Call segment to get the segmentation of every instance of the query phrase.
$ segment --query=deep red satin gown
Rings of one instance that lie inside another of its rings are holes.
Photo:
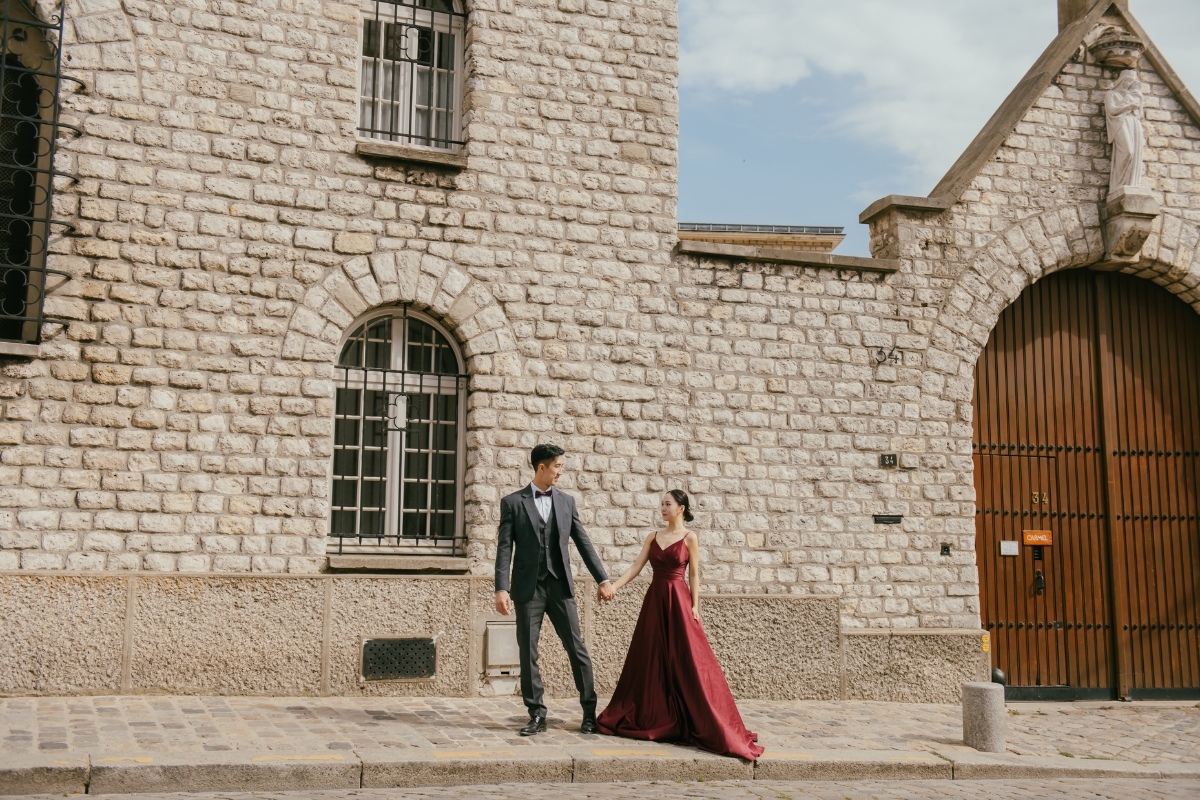
[[[596,721],[601,733],[654,741],[679,740],[711,752],[754,760],[765,750],[756,744],[757,736],[745,728],[725,678],[700,623],[692,617],[690,591],[684,579],[689,553],[683,539],[662,550],[655,537],[648,556],[654,575],[643,604],[618,684],[610,702]]]

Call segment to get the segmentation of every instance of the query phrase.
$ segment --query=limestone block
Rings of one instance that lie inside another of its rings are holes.
[[[356,750],[363,764],[362,788],[399,788],[510,783],[571,783],[573,772],[573,760],[563,748],[537,745],[510,749],[493,746],[454,749],[438,747],[435,753],[432,748],[376,749]]]
[[[133,617],[132,688],[173,693],[296,695],[316,694],[320,687],[320,665],[324,587],[321,580],[304,578],[216,577],[138,577]]]
[[[816,781],[821,780],[908,780],[951,779],[953,775],[953,764],[934,754],[903,750],[887,750],[881,751],[856,749],[826,750],[814,748],[801,750],[789,748],[769,747],[755,763],[754,776],[756,780]]]
[[[119,692],[121,684],[121,660],[128,578],[118,576],[75,577],[75,576],[0,575],[0,627],[4,632],[5,647],[0,648],[0,692],[7,694],[90,694]]]
[[[594,677],[598,694],[606,697],[612,695],[623,667],[646,590],[649,584],[645,581],[636,581],[625,586],[612,602],[593,601],[594,584],[588,580],[587,585],[588,596],[593,600],[585,637],[593,663]]]
[[[0,796],[46,794],[59,794],[66,796],[73,794],[83,794],[87,788],[90,769],[90,760],[87,754],[30,755],[6,752],[0,770]]]
[[[98,755],[93,759],[89,789],[90,794],[127,794],[131,793],[261,791],[339,789],[358,788],[361,784],[361,761],[351,752],[308,752],[282,751],[260,752],[236,750],[225,751],[177,753],[124,753],[119,756]]]
[[[701,597],[702,619],[707,635],[735,697],[778,700],[809,699],[837,699],[839,695],[839,667],[840,602],[837,598],[760,595],[756,596],[721,595]]]
[[[924,702],[957,703],[961,698],[961,684],[984,679],[987,663],[981,648],[981,632],[956,630],[918,630],[914,631],[849,631],[844,634],[845,670],[845,695],[847,699],[878,700],[898,702]]]
[[[1006,711],[1004,699],[1004,687],[997,683],[969,682],[962,685],[963,740],[966,745],[982,752],[995,753],[1003,753],[1006,749]]]
[[[574,783],[596,783],[616,781],[688,781],[747,780],[753,778],[753,764],[738,758],[717,756],[692,748],[678,745],[621,740],[594,745],[564,748],[574,759]]]
[[[469,579],[376,576],[372,577],[337,577],[332,579],[329,689],[335,695],[460,696],[472,694],[476,685],[470,674],[470,645],[472,621],[466,612],[471,608]],[[434,679],[360,682],[363,638],[436,637],[437,662]]]

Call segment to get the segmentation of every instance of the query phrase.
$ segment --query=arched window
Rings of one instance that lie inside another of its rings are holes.
[[[461,498],[466,387],[465,366],[450,337],[431,319],[402,307],[374,314],[355,326],[343,345],[337,362],[331,519],[332,550],[337,553],[420,554],[461,555],[464,549]]]

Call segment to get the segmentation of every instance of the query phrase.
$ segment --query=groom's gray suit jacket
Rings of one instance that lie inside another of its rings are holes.
[[[528,484],[524,489],[506,496],[501,502],[501,509],[495,570],[495,587],[497,591],[509,591],[514,603],[529,602],[537,588],[539,559],[544,544],[541,539],[541,519],[534,500],[532,487]],[[574,598],[574,588],[569,564],[568,539],[574,540],[583,562],[598,584],[608,580],[604,567],[579,519],[574,498],[555,487],[552,494],[552,512],[555,518],[558,542],[550,542],[551,549],[558,549],[566,573],[563,577],[570,595]],[[510,563],[512,567],[511,582],[509,575]]]

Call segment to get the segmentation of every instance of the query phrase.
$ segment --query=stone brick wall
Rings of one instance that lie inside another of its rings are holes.
[[[571,454],[564,488],[580,496],[581,515],[614,575],[624,569],[655,522],[661,491],[681,486],[697,498],[705,592],[836,595],[848,628],[979,628],[970,426],[972,367],[999,313],[1030,282],[1051,270],[1092,264],[1104,256],[1098,217],[1108,171],[1102,99],[1115,74],[1090,64],[1069,63],[955,205],[942,214],[893,211],[872,222],[872,250],[904,265],[889,276],[670,255],[676,239],[676,20],[671,0],[481,0],[469,4],[464,171],[355,156],[357,9],[349,5],[281,0],[247,3],[81,0],[68,5],[67,63],[89,87],[65,103],[86,134],[64,148],[63,162],[80,180],[59,190],[58,213],[80,232],[56,243],[55,267],[78,276],[53,294],[42,358],[0,360],[0,569],[310,572],[322,570],[328,519],[332,369],[337,343],[355,319],[384,303],[409,303],[442,319],[458,339],[471,372],[465,495],[472,572],[490,575],[500,497],[528,481],[527,450],[540,440],[560,442]],[[1196,304],[1200,202],[1195,190],[1199,131],[1152,70],[1142,69],[1148,84],[1148,179],[1167,209],[1135,270]],[[902,525],[875,525],[876,513],[904,514]],[[899,453],[898,469],[880,469],[883,452]]]
[[[338,341],[354,318],[374,306],[405,301],[445,319],[461,342],[472,375],[467,508],[473,555],[486,559],[500,491],[517,486],[528,447],[551,429],[593,367],[583,332],[599,326],[598,341],[641,326],[674,242],[677,40],[674,2],[470,1],[464,126],[470,167],[461,171],[355,156],[359,15],[356,6],[307,0],[227,2],[67,0],[64,65],[87,89],[64,99],[63,115],[85,133],[61,149],[60,166],[79,180],[59,187],[55,210],[78,234],[55,242],[52,266],[76,276],[47,300],[48,325],[40,359],[0,361],[0,569],[307,572],[322,569],[328,513],[332,362]]]

